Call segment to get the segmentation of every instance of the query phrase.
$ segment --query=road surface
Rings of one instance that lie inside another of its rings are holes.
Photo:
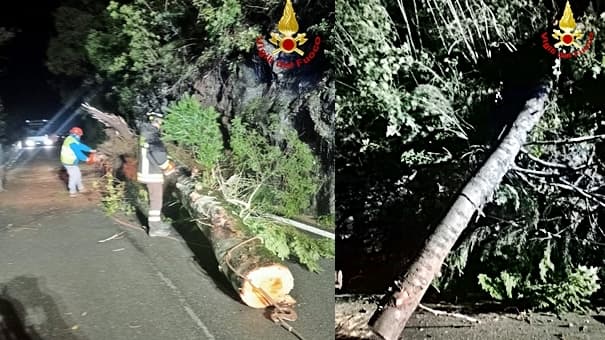
[[[252,309],[239,302],[229,284],[218,271],[217,263],[207,243],[196,227],[179,228],[183,236],[180,241],[164,238],[149,238],[134,220],[115,219],[104,214],[99,204],[99,194],[93,193],[73,199],[68,196],[54,149],[37,152],[25,152],[9,173],[6,192],[0,193],[0,340],[9,332],[17,339],[105,340],[204,339],[228,340],[263,339],[297,339],[294,335],[274,324],[263,315],[263,310]],[[298,320],[290,323],[306,340],[334,339],[334,314],[333,261],[322,261],[324,271],[319,274],[310,273],[296,264],[288,264],[295,278],[295,286],[291,294],[297,301]],[[83,166],[84,182],[90,189],[97,175],[92,167]],[[124,237],[104,242],[98,242],[122,231]]]

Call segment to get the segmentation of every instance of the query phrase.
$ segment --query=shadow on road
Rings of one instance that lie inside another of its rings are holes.
[[[243,303],[232,287],[230,283],[223,273],[219,271],[219,266],[211,244],[190,215],[176,200],[169,201],[169,197],[173,197],[174,191],[176,188],[172,178],[164,186],[164,205],[162,209],[162,214],[172,220],[171,226],[175,229],[194,255],[193,259],[213,281],[219,290],[239,303]],[[147,208],[143,206],[137,206],[136,212],[136,218],[141,225],[147,225],[147,216],[140,210]],[[125,189],[136,193],[137,189],[130,188]]]
[[[58,179],[63,183],[66,188],[67,188],[69,177],[65,168],[65,167],[62,166],[56,170]]]
[[[593,318],[597,321],[603,324],[605,324],[605,315],[594,315]]]
[[[46,293],[38,278],[25,276],[19,276],[5,283],[0,283],[0,340],[50,340],[54,339],[69,340],[85,340],[85,338],[71,334],[71,328],[63,319],[60,310],[52,296]]]
[[[15,339],[24,340],[42,340],[32,328],[26,330],[25,326],[20,316],[18,310],[23,310],[23,308],[18,301],[6,297],[4,293],[0,297],[0,340],[11,340]]]
[[[163,211],[165,215],[173,220],[172,224],[173,228],[177,231],[195,256],[194,260],[210,277],[218,288],[225,294],[240,303],[242,303],[240,298],[236,294],[230,283],[222,272],[219,271],[219,266],[211,244],[196,224],[192,220],[191,216],[177,204],[169,207],[165,207]]]

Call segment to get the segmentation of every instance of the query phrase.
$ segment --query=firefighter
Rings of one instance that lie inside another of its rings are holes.
[[[150,112],[146,114],[148,121],[139,124],[139,151],[137,175],[137,181],[146,184],[148,191],[149,200],[148,223],[148,235],[152,237],[161,236],[169,236],[172,230],[171,226],[161,221],[161,212],[163,204],[163,190],[164,176],[168,176],[175,172],[175,165],[168,157],[166,149],[160,138],[160,132],[163,121],[163,117],[162,113]]]
[[[69,197],[77,197],[77,192],[85,193],[86,191],[82,183],[82,178],[80,169],[78,165],[81,162],[91,163],[94,159],[94,155],[95,151],[85,144],[80,141],[84,131],[79,127],[75,126],[69,130],[70,135],[64,140],[61,149],[61,161],[67,172],[69,177],[68,181]],[[86,153],[90,153],[87,157]]]

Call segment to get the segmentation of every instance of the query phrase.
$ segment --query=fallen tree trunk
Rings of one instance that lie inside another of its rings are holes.
[[[375,333],[387,340],[394,340],[399,338],[408,320],[418,305],[433,279],[440,269],[446,257],[476,211],[480,210],[490,199],[506,173],[514,164],[514,160],[525,142],[528,134],[534,126],[538,123],[544,112],[544,104],[548,95],[549,89],[526,102],[524,109],[520,112],[509,131],[498,147],[479,170],[475,176],[467,183],[446,215],[426,241],[418,257],[411,265],[398,284],[398,288],[390,297],[389,301],[373,315],[370,325]]]
[[[191,177],[180,175],[176,180],[176,192],[182,205],[187,209],[211,244],[220,268],[237,292],[244,303],[253,308],[263,308],[275,304],[281,306],[294,304],[295,300],[289,294],[295,282],[290,271],[279,259],[265,248],[260,239],[250,234],[240,218],[229,210],[229,206],[218,193],[209,193],[199,186]],[[136,148],[136,136],[123,119],[112,114],[105,113],[84,103],[83,108],[98,120],[109,128],[106,132],[108,139],[98,150],[103,153],[111,164],[120,164],[119,170],[125,179],[139,191],[143,185],[136,182],[136,160],[131,156]],[[138,201],[134,204],[145,213],[147,203]],[[291,318],[296,314],[289,314]]]
[[[202,230],[212,245],[213,250],[219,264],[220,269],[239,293],[241,299],[248,305],[255,308],[263,308],[273,303],[266,300],[255,288],[260,288],[270,296],[273,301],[279,304],[291,304],[295,302],[288,294],[293,287],[294,279],[288,268],[282,264],[279,259],[265,248],[259,239],[250,234],[239,217],[230,211],[226,203],[215,192],[211,195],[206,193],[189,178],[180,176],[176,184],[178,195],[185,208],[194,216],[202,217],[211,223],[197,222],[198,227]]]

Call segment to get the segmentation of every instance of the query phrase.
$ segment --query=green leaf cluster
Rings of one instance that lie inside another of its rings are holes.
[[[322,258],[333,258],[335,255],[335,246],[333,240],[322,238],[312,238],[291,227],[282,225],[278,225],[266,219],[260,218],[251,218],[246,221],[247,225],[253,233],[261,237],[266,248],[281,259],[295,258],[299,262],[307,267],[310,271],[315,272],[321,271],[318,261]]]
[[[109,172],[101,179],[93,183],[93,188],[100,191],[102,196],[101,200],[104,212],[110,216],[120,212],[126,213],[128,215],[134,213],[134,208],[127,198],[126,191],[126,183],[116,180],[114,176]]]
[[[318,163],[309,146],[300,140],[295,130],[276,131],[281,128],[275,122],[268,126],[267,135],[264,135],[249,122],[244,122],[240,116],[233,119],[230,131],[230,144],[232,151],[233,164],[238,171],[255,180],[260,185],[260,189],[252,201],[258,209],[272,211],[287,216],[292,216],[304,213],[311,204],[319,182],[319,174]],[[280,134],[284,137],[281,141],[273,141],[267,136]]]
[[[581,265],[559,274],[555,271],[555,265],[551,262],[550,255],[551,248],[549,243],[544,251],[544,255],[539,265],[539,272],[537,277],[525,272],[511,272],[504,270],[495,278],[482,273],[478,275],[479,286],[494,299],[514,303],[518,305],[521,303],[527,307],[538,310],[553,310],[557,312],[578,311],[587,311],[590,304],[589,297],[597,291],[600,287],[597,267],[589,267]]]
[[[405,235],[424,235],[449,208],[449,202],[498,144],[501,133],[511,126],[517,111],[506,112],[498,111],[502,104],[523,104],[523,98],[516,98],[514,91],[548,77],[555,83],[544,117],[528,137],[529,141],[559,140],[605,133],[602,115],[603,103],[597,89],[604,85],[602,56],[605,52],[605,43],[597,41],[586,54],[573,60],[560,60],[560,75],[552,77],[557,64],[539,44],[539,34],[550,29],[553,17],[560,18],[563,7],[530,0],[475,0],[466,2],[429,0],[395,1],[366,0],[355,2],[339,1],[334,37],[343,53],[336,54],[337,64],[346,66],[337,69],[337,131],[340,172],[345,179],[338,203],[343,213],[354,217],[356,228],[354,238],[369,252],[382,246],[381,242],[365,242],[376,235],[389,235],[385,229],[393,228],[398,236],[403,225]],[[534,301],[546,301],[546,292],[557,295],[566,280],[580,276],[591,282],[591,274],[578,268],[602,267],[603,224],[600,204],[573,188],[551,185],[562,179],[587,191],[604,186],[602,140],[584,143],[540,144],[526,145],[514,164],[530,172],[510,171],[495,193],[492,202],[484,207],[466,230],[447,260],[437,284],[457,295],[478,284],[497,297],[515,296],[521,289],[530,297],[530,286],[542,287],[532,293]],[[576,20],[586,25],[584,30],[601,34],[605,28],[605,16],[589,7],[581,15],[572,4]],[[547,242],[553,250],[547,261],[544,255]],[[594,289],[582,288],[586,298]],[[557,176],[537,175],[555,171]],[[392,252],[398,252],[401,245],[397,242]],[[601,200],[600,191],[590,191]],[[363,181],[348,180],[359,176]]]
[[[209,41],[214,47],[206,50],[202,57],[202,61],[224,58],[234,53],[238,53],[247,52],[250,48],[251,43],[260,35],[260,26],[248,23],[244,20],[245,16],[242,9],[243,2],[239,0],[224,0],[220,1],[198,0],[193,0],[193,4],[199,10],[198,19],[200,23],[204,25]]]
[[[222,156],[223,148],[223,139],[219,123],[219,113],[212,107],[203,107],[195,97],[188,95],[184,95],[183,97],[169,106],[163,128],[163,139],[170,142],[174,142],[178,145],[188,149],[192,152],[195,160],[207,170],[211,170],[217,165],[219,160]]]

